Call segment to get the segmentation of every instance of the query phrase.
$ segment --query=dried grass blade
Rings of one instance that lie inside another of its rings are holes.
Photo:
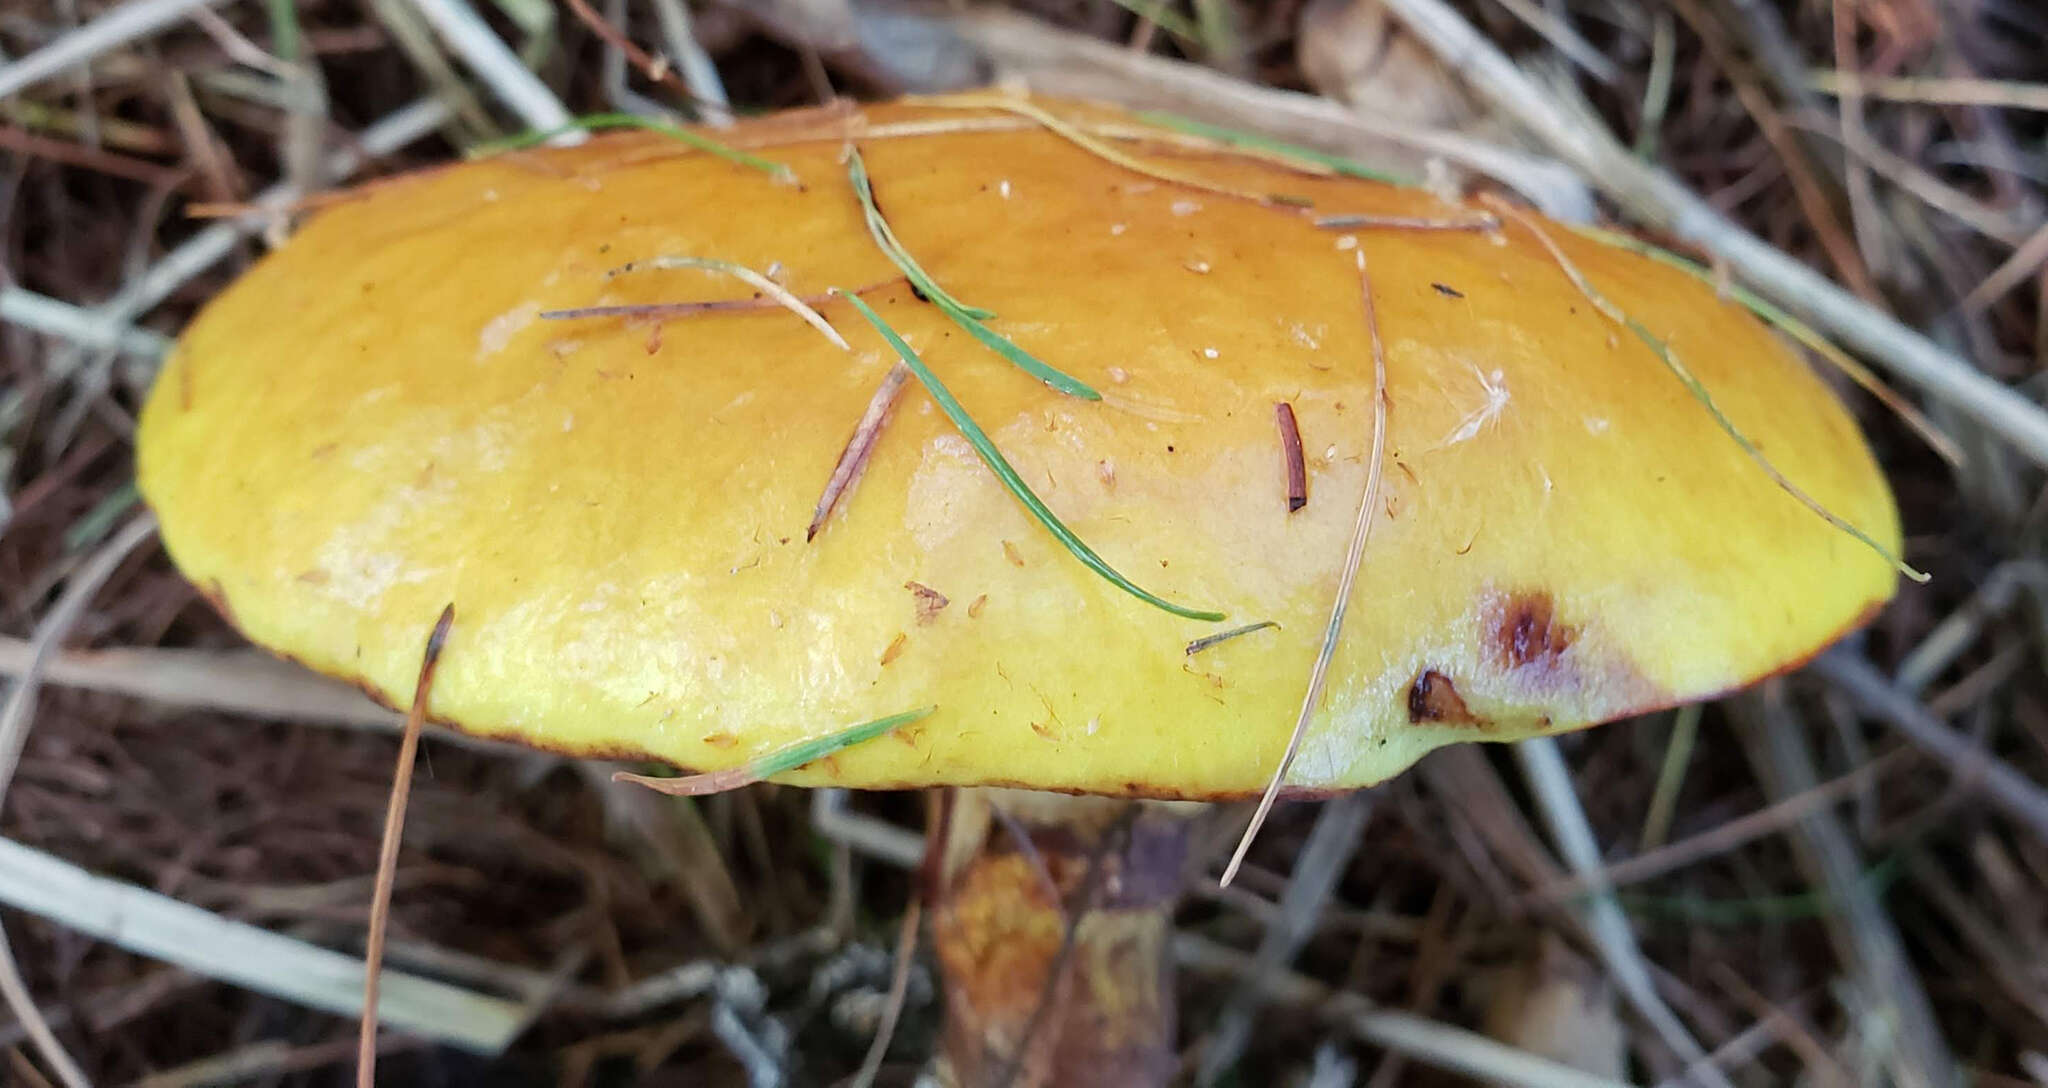
[[[818,311],[780,284],[758,271],[739,263],[720,259],[683,256],[661,256],[645,261],[628,263],[610,271],[607,278],[643,269],[690,269],[718,272],[740,280],[798,316],[842,351],[849,351],[850,347],[844,339]]]
[[[1622,248],[1683,271],[1719,289],[1724,287],[1731,297],[1755,314],[1828,362],[1900,418],[1934,452],[1952,466],[1962,467],[1967,459],[1956,442],[1875,373],[1803,321],[1738,283],[1721,283],[1709,268],[1678,254],[1620,232],[1587,225],[1572,225],[1571,229],[1588,238]]]
[[[806,531],[806,542],[813,540],[826,523],[844,496],[857,481],[869,460],[891,406],[910,375],[908,367],[900,361],[891,367],[878,386],[834,468],[814,509],[814,515]]]
[[[779,183],[800,184],[795,172],[787,165],[755,155],[672,123],[628,113],[601,113],[575,117],[565,124],[550,129],[529,131],[514,136],[477,145],[469,151],[470,158],[535,147],[571,131],[596,131],[616,129],[637,129],[661,134],[695,149],[736,164],[766,173]]]
[[[1721,410],[1709,391],[1676,354],[1667,343],[1591,285],[1576,266],[1548,234],[1529,217],[1496,196],[1487,193],[1481,198],[1531,231],[1582,295],[1605,317],[1628,330],[1648,346],[1739,448],[1781,489],[1834,528],[1859,541],[1909,579],[1924,584],[1931,576],[1914,568],[1855,525],[1833,513],[1786,477],[1764,454]]]
[[[1138,586],[1107,563],[1058,518],[1030,488],[978,424],[915,352],[864,300],[835,288],[853,305],[895,351],[1004,486],[1079,561],[1121,589],[1161,609],[1186,618],[1214,622],[1226,618],[1222,612],[1198,610],[1170,602]]]
[[[1288,744],[1219,882],[1223,887],[1231,884],[1281,789],[1323,695],[1356,580],[1375,520],[1384,468],[1388,407],[1385,353],[1363,249],[1354,250],[1360,285],[1363,314],[1369,337],[1374,371],[1374,433],[1365,486],[1329,619]]]
[[[918,105],[951,109],[995,109],[1027,117],[1079,147],[1124,169],[1174,185],[1262,205],[1304,208],[1314,205],[1308,198],[1278,193],[1262,193],[1230,186],[1147,162],[1109,145],[1091,135],[1078,126],[1027,101],[1009,96],[965,94],[921,100]]]
[[[927,706],[857,724],[822,737],[800,742],[752,760],[740,767],[717,772],[679,777],[661,777],[619,772],[611,776],[614,782],[631,782],[672,796],[701,796],[724,792],[762,781],[832,755],[847,748],[878,738],[934,712],[937,706]]]
[[[370,913],[364,965],[364,997],[358,1041],[356,1082],[359,1088],[374,1088],[381,967],[398,852],[408,804],[412,773],[433,681],[454,617],[453,603],[444,607],[426,643],[413,699],[406,721],[388,802]]]
[[[848,146],[848,173],[873,239],[886,256],[904,272],[921,296],[929,300],[965,331],[1012,363],[1060,392],[1089,400],[1101,400],[1099,391],[1039,359],[983,324],[994,312],[966,305],[937,284],[900,242],[881,211],[859,150]]]

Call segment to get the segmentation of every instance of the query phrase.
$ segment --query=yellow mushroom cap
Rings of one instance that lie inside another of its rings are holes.
[[[1021,115],[911,102],[768,118],[720,135],[794,170],[796,185],[649,133],[605,136],[573,149],[522,151],[381,182],[336,201],[204,310],[167,363],[141,422],[140,479],[175,561],[252,640],[399,704],[410,697],[426,632],[449,601],[458,617],[431,696],[433,716],[468,731],[566,751],[721,770],[864,720],[935,703],[928,718],[785,776],[791,782],[869,787],[972,784],[1201,799],[1256,794],[1281,758],[1332,608],[1375,442],[1371,341],[1354,249],[1366,256],[1389,401],[1380,500],[1326,694],[1288,781],[1298,791],[1340,790],[1384,780],[1438,745],[1559,731],[1728,691],[1801,661],[1870,615],[1895,589],[1893,567],[1772,481],[1644,342],[1574,285],[1543,239],[1704,382],[1726,417],[1799,489],[1891,550],[1900,542],[1894,502],[1853,421],[1823,383],[1750,313],[1684,273],[1530,217],[1490,231],[1315,227],[1317,215],[1469,218],[1478,212],[1418,191],[1304,170],[1161,131],[1114,147],[1207,187],[1141,174]],[[864,471],[814,541],[804,535],[827,479],[895,353],[832,287],[855,289],[943,380],[1045,503],[1112,566],[1167,600],[1229,614],[1222,624],[1185,619],[1133,598],[1081,563],[1020,506],[916,382],[896,402]],[[1060,394],[1009,364],[912,291],[869,233],[842,152],[856,137],[883,213],[902,244],[952,296],[996,313],[987,326],[1101,392],[1100,402]],[[663,255],[721,259],[776,276],[845,336],[848,352],[780,305],[645,318],[541,316],[579,306],[752,299],[745,282],[696,269],[607,272]],[[1309,501],[1291,513],[1276,404],[1298,418]],[[1115,136],[1140,122],[1064,102],[1047,107]],[[1190,641],[1259,620],[1276,624],[1188,654]]]

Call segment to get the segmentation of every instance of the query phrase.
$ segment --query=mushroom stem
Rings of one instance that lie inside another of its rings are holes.
[[[971,787],[954,791],[932,894],[932,933],[946,993],[945,1080],[956,1088],[1118,1085],[1136,1088],[1165,1084],[1175,1068],[1175,1007],[1170,955],[1173,910],[1179,895],[1192,817],[1202,806]]]

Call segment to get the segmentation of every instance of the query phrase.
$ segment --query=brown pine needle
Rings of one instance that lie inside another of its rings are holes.
[[[435,672],[454,618],[452,602],[444,607],[426,643],[413,700],[406,720],[387,809],[372,900],[364,964],[364,996],[358,1043],[357,1088],[374,1088],[380,975],[397,857],[408,802],[413,769]]]
[[[806,531],[806,542],[813,540],[829,519],[846,493],[857,483],[871,456],[891,407],[910,376],[909,368],[899,361],[886,373],[870,400],[852,435],[842,452],[815,507],[813,517]]]
[[[1379,493],[1384,467],[1388,406],[1385,351],[1378,324],[1363,248],[1354,251],[1359,278],[1363,314],[1370,341],[1374,372],[1374,420],[1373,443],[1366,482],[1332,610],[1288,745],[1266,788],[1218,884],[1227,888],[1232,882],[1279,793],[1322,698],[1354,586],[1379,505]]]
[[[660,270],[691,269],[728,275],[752,287],[764,296],[799,317],[842,351],[851,351],[850,346],[829,322],[810,304],[764,274],[742,264],[720,259],[683,256],[660,256],[643,261],[631,262],[607,272],[607,279],[645,269]]]
[[[1275,404],[1276,421],[1281,439],[1285,473],[1287,507],[1290,514],[1305,507],[1308,498],[1305,460],[1296,415],[1290,403],[1283,401]]]
[[[874,1038],[860,1068],[851,1083],[851,1088],[870,1088],[878,1074],[896,1030],[906,1000],[911,967],[914,962],[918,940],[922,904],[920,898],[914,895],[910,899],[901,922],[890,985],[881,1019]]]
[[[1021,98],[998,94],[961,94],[922,100],[918,105],[952,109],[991,109],[1009,112],[1028,118],[1079,147],[1122,168],[1171,184],[1262,205],[1306,208],[1313,203],[1302,197],[1245,190],[1184,173],[1132,156],[1096,138],[1081,127]]]
[[[747,298],[659,303],[604,305],[539,311],[537,316],[544,320],[571,320],[610,317],[679,317],[710,313],[764,311],[788,307],[784,301],[761,294]],[[863,295],[906,282],[903,276],[897,276],[853,289],[852,293]],[[833,296],[828,293],[808,296],[791,296],[805,306],[814,309],[830,302]]]
[[[1721,410],[1706,387],[1679,358],[1670,345],[1592,286],[1552,238],[1530,217],[1494,194],[1486,193],[1480,198],[1530,231],[1545,248],[1574,286],[1605,318],[1626,329],[1646,344],[1712,417],[1718,425],[1777,486],[1831,526],[1862,543],[1911,580],[1925,584],[1931,577],[1911,566],[1858,527],[1832,512],[1785,476],[1746,435]]]

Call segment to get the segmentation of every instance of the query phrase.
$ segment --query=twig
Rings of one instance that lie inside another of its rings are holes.
[[[921,917],[922,897],[913,895],[906,906],[900,926],[891,979],[882,1017],[873,1040],[852,1082],[851,1088],[871,1088],[885,1058],[906,1001],[911,970],[915,957]]]
[[[1228,888],[1280,791],[1322,697],[1364,552],[1377,516],[1387,439],[1388,398],[1386,358],[1363,248],[1353,250],[1358,274],[1362,313],[1369,340],[1374,377],[1372,446],[1364,487],[1330,615],[1286,749],[1272,775],[1218,883]]]
[[[2048,844],[2048,793],[1974,741],[1951,730],[1908,695],[1894,687],[1870,664],[1847,650],[1836,649],[1820,656],[1812,666],[1814,672],[1842,690],[1864,711],[1889,723],[1920,749],[1948,764],[1956,779],[1979,790],[2042,841]]]
[[[2034,461],[2048,466],[2048,413],[1897,320],[1861,302],[1809,268],[1735,225],[1670,175],[1638,161],[1607,132],[1592,128],[1555,104],[1549,95],[1442,0],[1386,0],[1387,7],[1497,108],[1520,123],[1584,173],[1636,217],[1718,257],[1763,294],[1809,316],[1851,347],[1980,421]]]
[[[535,76],[465,0],[411,0],[448,45],[531,128],[553,130],[568,124],[572,116],[550,89]],[[574,144],[588,138],[579,132],[563,132],[560,141]]]
[[[363,1008],[358,1039],[357,1088],[374,1088],[374,1072],[377,1053],[378,993],[393,881],[411,786],[413,766],[438,664],[455,615],[452,602],[444,607],[426,642],[411,707],[406,720],[388,801],[370,910],[365,959]]]
[[[109,51],[163,29],[182,18],[194,8],[220,3],[224,0],[131,0],[109,8],[103,16],[62,36],[28,56],[0,66],[0,99],[8,98],[41,81],[85,63]]]
[[[1588,882],[1592,896],[1581,904],[1585,920],[1598,952],[1631,1004],[1682,1061],[1698,1066],[1699,1080],[1715,1088],[1733,1088],[1726,1076],[1713,1066],[1702,1064],[1707,1054],[1660,996],[1628,920],[1603,877],[1600,850],[1563,758],[1553,738],[1543,735],[1514,745],[1526,777],[1559,851],[1575,874]]]

